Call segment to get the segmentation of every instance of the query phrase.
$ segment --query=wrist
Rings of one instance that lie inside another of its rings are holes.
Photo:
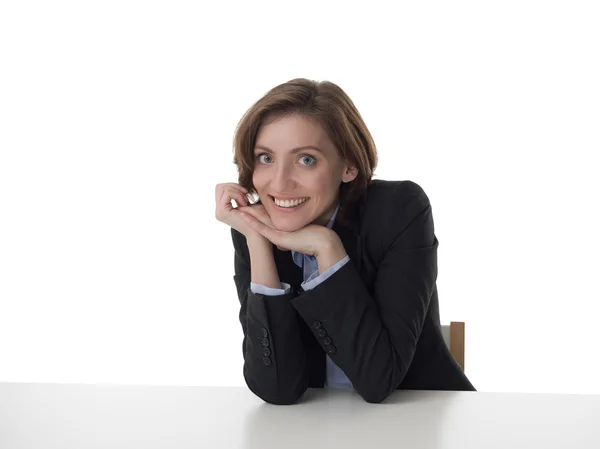
[[[271,249],[272,247],[272,243],[267,239],[261,235],[259,234],[254,234],[246,238],[247,244],[249,249],[254,248],[262,249],[263,248],[267,248]]]
[[[335,232],[328,229],[321,237],[315,241],[316,243],[314,251],[314,257],[318,259],[318,258],[331,253],[335,251],[344,250],[343,244],[340,238]]]
[[[315,256],[317,261],[319,272],[321,274],[329,268],[334,265],[345,257],[347,253],[340,239],[336,234],[337,239],[328,239],[319,249]]]
[[[281,284],[275,262],[273,253],[272,242],[263,238],[251,237],[247,239],[250,258],[251,274],[251,282],[271,288],[281,289]]]

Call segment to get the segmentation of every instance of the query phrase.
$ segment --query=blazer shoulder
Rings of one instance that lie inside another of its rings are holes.
[[[406,180],[399,181],[383,180],[378,179],[371,182],[367,190],[366,201],[362,221],[364,231],[380,233],[391,237],[401,232],[418,216],[431,207],[429,198],[422,187],[414,181]]]
[[[430,200],[422,187],[414,181],[407,180],[401,181],[373,180],[367,189],[366,202],[366,211],[377,214],[390,214],[396,216],[399,214],[403,215],[407,212],[407,208],[411,210],[416,209],[422,210],[430,206]]]

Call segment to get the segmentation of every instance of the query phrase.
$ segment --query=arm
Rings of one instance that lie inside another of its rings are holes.
[[[270,288],[263,285],[250,282],[250,288],[253,293],[258,294],[275,296],[290,293],[291,289],[290,285],[282,282],[281,284],[282,288]]]
[[[267,287],[273,287],[280,284],[274,261],[271,244],[263,245],[251,243],[249,247],[242,233],[231,229],[235,252],[234,264],[235,270],[234,278],[241,306],[239,317],[244,335],[242,352],[244,357],[243,373],[246,383],[251,391],[265,401],[274,404],[291,404],[297,401],[307,389],[309,375],[305,351],[301,339],[297,313],[290,303],[292,293],[274,296],[253,293],[250,289],[251,278],[256,281],[265,282]],[[257,268],[251,274],[250,266]]]
[[[328,262],[327,266],[323,269],[321,268],[325,264],[320,262],[318,258],[317,258],[319,270],[314,273],[307,280],[301,284],[302,289],[305,291],[312,289],[322,283],[350,261],[349,256],[348,256],[342,246],[343,256],[338,256],[339,252],[333,253],[327,259],[331,261],[336,260],[336,263]]]
[[[396,217],[397,234],[386,251],[379,266],[374,287],[371,292],[367,290],[352,261],[343,266],[324,282],[309,291],[302,292],[291,302],[310,327],[314,335],[331,358],[345,373],[358,393],[368,402],[380,402],[398,387],[410,367],[434,290],[437,273],[437,250],[438,242],[435,236],[431,208],[427,197],[421,189],[402,210],[393,211]],[[322,254],[323,260],[328,258],[325,250]]]
[[[316,287],[318,285],[323,282],[337,271],[350,260],[348,255],[341,256],[337,256],[338,252],[328,255],[329,258],[332,262],[336,256],[339,259],[334,263],[328,263],[327,267],[320,275],[321,268],[300,285],[306,291]],[[281,283],[282,288],[270,288],[263,285],[252,282],[251,287],[252,292],[268,295],[282,295],[291,292],[291,286],[286,283]],[[343,246],[341,251],[345,252]],[[324,264],[319,263],[319,267]]]

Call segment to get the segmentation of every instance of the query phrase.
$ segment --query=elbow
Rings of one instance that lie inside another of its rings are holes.
[[[392,364],[384,372],[380,372],[379,375],[372,375],[357,384],[354,387],[358,394],[368,403],[381,403],[391,395],[391,393],[395,391],[402,381],[407,370],[406,369],[396,370]]]
[[[372,377],[356,384],[353,384],[356,391],[363,399],[365,401],[369,403],[380,403],[386,399],[396,388],[391,379],[385,379],[374,377]]]
[[[284,385],[277,385],[277,382],[270,382],[269,379],[263,378],[260,380],[250,378],[245,370],[244,377],[248,388],[258,397],[267,403],[277,405],[293,405],[301,398],[308,388],[308,383],[303,381],[296,383]]]
[[[277,405],[292,405],[298,402],[306,390],[299,389],[295,390],[291,390],[286,392],[269,391],[269,389],[261,389],[251,385],[247,383],[248,387],[254,394],[265,402],[270,404]]]
[[[276,395],[272,396],[263,394],[262,396],[255,392],[261,399],[267,403],[275,405],[292,405],[298,402],[301,397],[303,393],[291,395]]]
[[[357,390],[358,394],[368,403],[372,403],[375,404],[380,403],[386,399],[390,394],[392,390],[386,390],[379,388],[375,388],[373,389],[369,389],[361,391]]]

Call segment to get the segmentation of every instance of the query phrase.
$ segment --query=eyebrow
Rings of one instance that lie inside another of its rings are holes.
[[[316,146],[309,145],[307,146],[303,146],[295,148],[290,151],[292,153],[296,153],[300,151],[310,149],[315,150],[323,154],[325,154],[325,152]],[[255,147],[255,151],[258,149],[266,151],[270,153],[274,153],[273,150],[269,149],[269,148],[262,145],[256,145]]]

